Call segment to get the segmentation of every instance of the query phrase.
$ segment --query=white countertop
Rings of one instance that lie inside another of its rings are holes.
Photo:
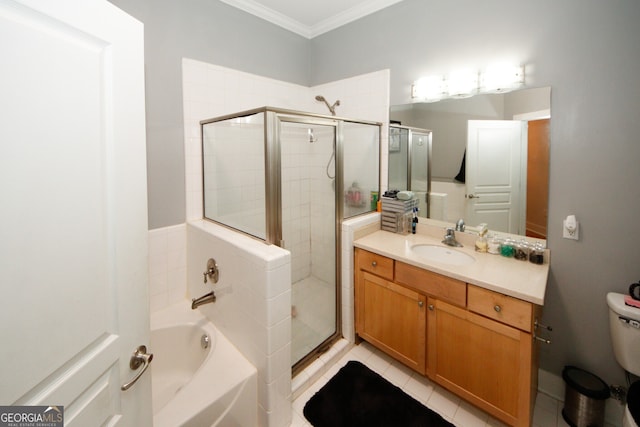
[[[458,239],[464,246],[460,248],[451,248],[475,257],[475,262],[471,264],[462,266],[455,266],[434,261],[419,257],[410,250],[411,246],[417,244],[428,244],[445,246],[441,242],[442,238],[431,235],[427,232],[423,233],[403,235],[380,230],[360,238],[354,241],[354,246],[418,267],[526,301],[543,306],[549,270],[549,251],[546,250],[544,264],[540,265],[492,254],[475,252],[474,244],[475,236],[464,236],[457,232]],[[443,230],[436,230],[444,236]]]

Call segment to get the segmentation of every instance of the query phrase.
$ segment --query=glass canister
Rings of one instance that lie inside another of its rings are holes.
[[[511,258],[514,257],[515,253],[515,242],[511,239],[507,239],[501,244],[500,249],[500,254],[505,257]]]
[[[530,248],[528,243],[524,240],[519,240],[521,241],[516,242],[514,246],[514,258],[518,260],[522,260],[525,261],[528,259],[529,255]]]
[[[534,244],[530,251],[529,256],[529,260],[531,263],[538,264],[540,265],[544,263],[544,252],[545,250],[543,245],[539,243],[535,243],[537,244]]]
[[[496,236],[490,236],[488,239],[487,252],[491,254],[496,254],[494,255],[500,254],[500,249],[502,241],[503,240]]]

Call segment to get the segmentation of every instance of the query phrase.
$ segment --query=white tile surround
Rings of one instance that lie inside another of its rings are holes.
[[[291,299],[291,259],[290,252],[204,220],[190,222],[187,226],[187,249],[188,253],[187,290],[189,297],[198,297],[214,289],[217,299],[215,303],[201,306],[199,310],[233,343],[258,370],[258,406],[259,426],[284,426],[291,420],[291,319],[290,315]],[[209,258],[215,258],[219,269],[219,280],[217,284],[203,283],[203,272]]]
[[[187,253],[186,248],[186,227],[184,223],[179,225],[150,230],[148,234],[149,248],[149,255],[150,311],[154,312],[167,307],[186,298],[187,291],[186,284]]]

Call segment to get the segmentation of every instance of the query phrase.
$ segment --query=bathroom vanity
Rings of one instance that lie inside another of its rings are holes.
[[[508,424],[515,426],[530,426],[537,388],[538,354],[536,326],[541,314],[549,268],[548,251],[543,265],[473,251],[473,235],[464,237],[463,248],[444,248],[437,233],[444,234],[443,227],[421,227],[426,233],[405,236],[379,230],[355,241],[355,310],[357,335],[414,370]],[[437,250],[435,255],[421,253],[420,246]],[[448,253],[443,259],[438,252]]]

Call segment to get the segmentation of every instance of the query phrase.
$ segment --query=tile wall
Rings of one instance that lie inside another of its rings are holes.
[[[180,301],[185,300],[187,292],[186,285],[187,252],[186,243],[186,227],[184,223],[179,225],[150,230],[148,234],[149,244],[149,272],[150,294],[150,311],[152,312],[160,310]]]
[[[291,320],[290,316],[291,300],[291,261],[289,252],[205,220],[195,220],[187,224],[187,248],[188,254],[187,289],[190,296],[197,297],[214,290],[217,298],[215,303],[203,305],[199,309],[245,356],[258,369],[258,406],[259,426],[286,426],[291,420]],[[219,283],[203,283],[203,272],[209,258],[214,258],[219,268]]]

